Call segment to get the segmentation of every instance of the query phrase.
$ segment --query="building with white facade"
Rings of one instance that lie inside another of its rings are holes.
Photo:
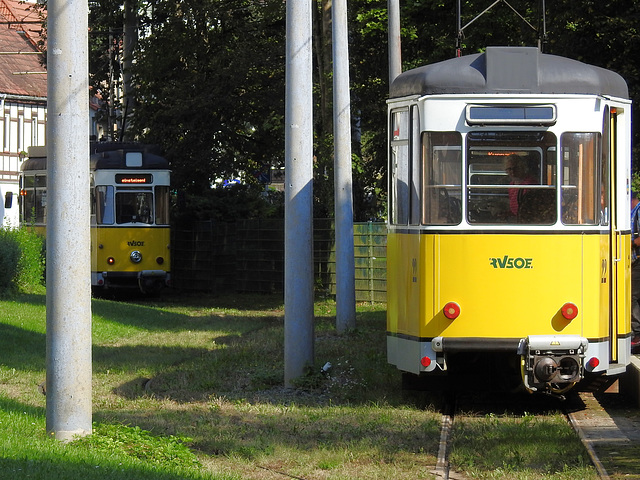
[[[0,200],[0,216],[3,226],[17,226],[19,221],[18,208],[19,180],[18,175],[28,147],[46,144],[45,132],[47,99],[47,77],[43,62],[42,43],[41,39],[42,27],[35,2],[15,0],[0,0]]]

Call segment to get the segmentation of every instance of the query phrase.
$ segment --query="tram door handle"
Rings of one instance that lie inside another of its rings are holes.
[[[622,235],[620,231],[615,231],[615,234],[617,238],[617,247],[613,260],[614,263],[619,262],[622,260]]]

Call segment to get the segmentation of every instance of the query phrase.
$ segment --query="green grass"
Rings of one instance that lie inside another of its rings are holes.
[[[460,418],[456,419],[454,426],[452,450],[450,460],[457,468],[472,474],[476,478],[560,479],[596,479],[597,477],[586,452],[571,430],[567,428],[567,422],[560,416],[536,416],[526,413],[519,417],[486,415],[482,417]]]
[[[409,479],[431,478],[439,443],[440,413],[432,408],[420,408],[400,391],[400,373],[386,362],[385,305],[358,305],[357,330],[342,336],[335,332],[335,304],[329,300],[315,303],[315,368],[292,389],[283,388],[283,305],[275,296],[185,297],[156,298],[126,302],[101,299],[93,300],[93,435],[65,444],[50,439],[45,432],[45,399],[37,387],[45,380],[45,300],[43,295],[22,295],[0,303],[0,420],[0,469],[12,478],[203,479],[265,479],[295,477],[310,479]],[[531,419],[515,416],[500,422],[481,419],[456,426],[452,466],[476,478],[595,478],[595,470],[575,459],[584,453],[569,426],[552,414]],[[537,449],[520,450],[527,437],[536,438]],[[333,365],[327,376],[319,372],[326,361]],[[506,442],[505,451],[496,446]]]

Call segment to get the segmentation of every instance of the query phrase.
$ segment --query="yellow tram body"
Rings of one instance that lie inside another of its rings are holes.
[[[92,226],[91,232],[92,252],[92,284],[96,287],[104,286],[105,278],[108,282],[113,279],[122,287],[126,286],[140,289],[144,291],[155,290],[166,283],[170,264],[170,228],[166,226],[152,228],[146,227],[103,227]],[[138,264],[130,261],[132,253],[136,251],[140,252],[141,259]]]
[[[532,332],[540,332],[582,336],[592,339],[609,338],[609,308],[617,308],[617,318],[623,319],[616,326],[616,335],[627,336],[630,332],[629,289],[620,292],[620,298],[612,307],[609,303],[609,282],[603,275],[603,263],[608,257],[608,238],[600,236],[552,235],[548,236],[514,235],[507,236],[474,234],[450,235],[418,235],[389,233],[387,242],[388,262],[396,265],[388,274],[388,330],[412,338],[459,337],[521,338]],[[445,317],[443,309],[449,301],[455,301],[460,305],[461,315],[453,321]],[[578,307],[578,316],[570,322],[561,315],[561,307],[570,300]],[[629,285],[628,268],[624,267],[623,285]],[[489,286],[495,297],[487,298],[487,289],[480,286]],[[626,250],[629,251],[629,239],[625,237]],[[629,254],[624,257],[628,267]]]
[[[136,144],[110,143],[91,143],[90,172],[91,186],[91,285],[94,290],[117,289],[139,290],[145,293],[159,290],[170,283],[170,235],[169,216],[170,190],[170,173],[167,160],[157,154],[155,147]],[[22,221],[44,235],[46,231],[47,191],[47,166],[46,147],[30,147],[28,160],[23,163],[21,175],[21,211]]]
[[[566,59],[543,54],[534,48],[492,47],[482,54],[459,58],[406,72],[393,81],[389,103],[389,216],[387,246],[387,349],[389,362],[407,373],[427,378],[476,369],[488,385],[498,369],[514,368],[523,387],[530,391],[562,393],[587,378],[624,373],[630,357],[630,103],[624,81],[614,73]],[[499,361],[483,363],[493,354]],[[589,72],[590,80],[583,83],[584,72]]]

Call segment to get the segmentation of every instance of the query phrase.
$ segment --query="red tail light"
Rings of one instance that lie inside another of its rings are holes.
[[[449,319],[456,319],[460,314],[460,306],[455,302],[448,302],[445,306],[443,310],[444,315]]]
[[[427,356],[423,357],[422,357],[420,362],[422,366],[426,368],[430,366],[431,362],[431,359]]]
[[[576,318],[578,314],[578,309],[576,305],[572,303],[568,303],[564,304],[562,308],[562,315],[568,320],[572,320]]]

